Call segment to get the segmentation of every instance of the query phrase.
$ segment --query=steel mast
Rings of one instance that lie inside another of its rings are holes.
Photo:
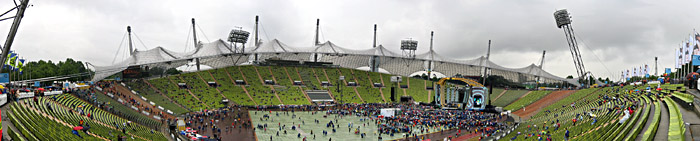
[[[578,47],[578,43],[577,43],[573,28],[572,29],[571,22],[571,17],[569,13],[568,13],[566,9],[561,9],[563,10],[557,10],[554,14],[554,15],[557,25],[558,28],[562,28],[564,31],[570,51],[572,55],[573,61],[576,68],[579,79],[589,79],[587,78],[583,78],[587,72],[584,66],[584,65],[583,61],[581,57],[581,53]]]

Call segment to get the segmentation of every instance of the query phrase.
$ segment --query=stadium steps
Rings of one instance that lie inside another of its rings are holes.
[[[373,82],[372,78],[369,73],[365,73],[367,74],[367,77],[370,82],[370,86],[371,88],[375,88],[374,85],[374,80]],[[382,93],[382,89],[381,87],[377,88],[379,89],[380,95],[384,103],[385,102],[386,104],[387,100],[385,98],[383,91]],[[379,77],[381,81],[382,78],[380,77]],[[381,82],[382,84],[383,85],[384,85],[383,82]]]
[[[299,79],[299,81],[301,81],[304,86],[306,86],[305,81],[301,76],[301,75],[298,70],[297,67],[294,67],[294,74],[296,74]],[[299,86],[300,92],[301,90],[309,102],[313,104],[312,101],[306,92],[303,88],[304,87]],[[288,71],[287,67],[283,67],[285,68],[285,72],[287,72],[287,74],[290,78],[290,79],[293,77],[289,76],[289,69]]]
[[[288,105],[307,105],[311,104],[310,98],[306,97],[306,96],[300,86],[294,86],[293,81],[287,71],[285,67],[275,66],[266,66],[262,68],[263,74],[271,76],[276,83],[274,86],[278,87],[285,87],[280,89],[274,88],[276,94],[279,95],[281,100]],[[268,72],[270,74],[264,74]]]
[[[10,121],[6,121],[4,124],[10,129],[4,129],[4,131],[8,131],[8,137],[12,137],[12,139],[16,139],[22,141],[26,141],[27,139],[23,134],[22,136],[21,131],[16,125],[15,127],[14,123]],[[13,118],[8,116],[12,113],[10,113],[11,104],[6,104],[9,106],[4,106],[2,109],[2,111],[6,111],[7,116],[8,115],[7,119],[11,119]]]
[[[666,103],[669,113],[669,118],[668,135],[667,140],[673,141],[680,140],[680,141],[685,140],[685,125],[684,121],[682,117],[682,114],[678,108],[679,108],[677,103],[671,99],[672,98],[668,96],[664,98],[664,102]]]
[[[668,135],[669,129],[668,131],[669,123],[669,119],[670,119],[669,115],[669,111],[667,106],[661,102],[659,102],[661,111],[660,121],[658,127],[658,128],[655,133],[653,140],[666,140],[668,139]]]
[[[236,84],[234,79],[231,77],[231,73],[228,71],[230,68],[231,67],[223,69],[219,72],[222,73],[226,74],[226,78],[222,78],[225,80],[227,77],[228,79],[230,84],[222,84],[223,86],[230,85],[234,85],[229,87],[233,88],[236,87],[241,87],[241,90],[245,89],[244,88],[243,86],[239,85]],[[244,90],[243,92],[244,92],[251,102],[253,102],[254,105],[258,105],[257,104],[247,92],[247,91]],[[239,93],[234,92],[230,92],[235,95]],[[235,101],[235,99],[230,99],[230,101]],[[238,105],[244,105],[242,104],[238,103],[240,104]],[[239,99],[242,100],[244,99]]]
[[[206,71],[212,79],[216,84],[220,84],[213,75],[210,71]],[[208,82],[202,77],[200,73],[202,71],[198,71],[200,72],[197,72],[197,76],[198,75],[200,79],[204,81],[204,83],[208,85]],[[230,99],[228,98],[224,95],[223,95],[222,91],[217,88],[219,87],[214,87],[221,96],[226,99]]]
[[[55,106],[53,116],[63,116],[62,120],[63,119],[72,120],[69,122],[77,123],[79,119],[84,119],[86,123],[92,122],[91,125],[96,127],[94,129],[107,128],[112,130],[119,131],[119,129],[112,125],[108,122],[119,123],[125,123],[129,121],[126,119],[114,114],[95,107],[81,99],[70,94],[63,94],[58,96],[57,101],[54,101],[48,98],[43,98],[39,99],[40,103],[48,102]],[[156,135],[147,132],[153,129],[143,125],[136,122],[132,122],[130,126],[125,129],[132,129],[126,134],[134,136],[143,140],[150,136],[150,138],[156,137],[159,138],[166,139],[162,134]],[[75,108],[81,107],[79,106],[84,106],[83,109],[86,113],[92,113],[94,119],[90,119],[85,116],[81,116]],[[34,105],[38,107],[44,108],[44,111],[48,111],[44,104]],[[73,111],[70,113],[67,111]]]
[[[189,96],[192,96],[194,98],[209,109],[212,108],[209,105],[203,102],[188,89],[185,90],[191,95]],[[167,77],[170,82],[174,85],[176,85],[178,88],[179,86],[177,86],[178,84],[176,83],[171,79],[169,78],[171,77]],[[178,78],[182,81],[183,81],[185,80],[181,80],[183,79],[177,76],[173,76]]]
[[[323,75],[325,76],[326,80],[326,81],[330,83],[331,82],[325,69],[322,69]],[[336,100],[334,96],[333,91],[329,89],[328,91],[330,95],[334,100],[335,102],[339,102],[339,100]],[[313,69],[316,74],[315,70],[317,70],[312,68],[312,71]],[[335,84],[338,85],[340,84]]]
[[[297,86],[300,92],[301,91],[302,93],[310,104],[312,104],[312,101],[308,95],[303,89],[301,86]],[[283,68],[285,73],[289,79],[289,80],[292,84],[293,86],[294,81],[290,75],[288,69],[287,71],[287,67],[281,67]],[[295,73],[299,76],[300,81],[302,81],[303,84],[303,80],[301,80],[301,76],[300,76],[298,72]]]
[[[525,97],[530,94],[531,94],[532,91],[527,91],[527,92],[519,97],[515,100],[513,102],[517,101],[523,98],[524,97]]]
[[[638,135],[642,130],[647,123],[649,122],[648,118],[654,106],[650,100],[645,96],[641,96],[644,101],[645,106],[643,115],[640,117],[639,122],[636,122],[634,127],[628,132],[624,135],[627,136],[623,139],[626,140],[635,140]]]
[[[29,109],[36,113],[39,113],[40,115],[48,118],[55,121],[68,127],[73,127],[72,125],[65,122],[50,115],[37,109],[33,107],[28,106],[27,102],[29,101],[23,101],[25,102],[21,102],[22,107]],[[98,135],[91,132],[90,131],[89,135],[99,138],[103,140],[109,140],[99,135]],[[140,139],[145,140],[145,138],[131,134],[129,134]],[[95,123],[101,124],[104,126],[105,124],[98,121],[95,121]],[[74,114],[78,114],[78,113],[74,111]],[[58,105],[60,105],[59,103]],[[64,108],[66,108],[65,106]],[[109,127],[108,125],[107,127]]]
[[[640,139],[645,141],[648,140],[653,139],[656,132],[657,131],[661,116],[661,108],[659,102],[657,101],[652,100],[654,112],[653,115],[648,117],[647,122],[642,131],[642,132],[637,135],[636,139]]]
[[[390,96],[391,94],[391,88],[394,83],[392,83],[390,82],[390,78],[389,76],[385,76],[385,74],[381,73],[379,73],[379,77],[381,80],[381,82],[384,87],[379,88],[381,89],[379,90],[383,92],[384,95],[384,91],[388,91],[388,93],[385,93]],[[383,95],[382,95],[383,97],[385,96]],[[383,79],[386,78],[388,79]],[[387,89],[389,90],[384,90]]]
[[[353,87],[353,89],[361,101],[362,103],[366,103],[360,95],[357,89],[357,87]],[[340,70],[336,68],[335,70],[338,71],[338,72],[341,76],[346,76],[344,75],[343,74],[341,70],[340,72]],[[352,76],[354,77],[351,77],[356,81],[354,82],[359,83],[355,77],[354,76],[353,74]],[[343,80],[344,82],[344,84],[348,84],[347,81],[347,79]]]
[[[273,92],[274,95],[281,104],[284,104],[280,98],[276,91],[272,85],[269,85],[270,89],[274,91]],[[257,66],[253,65],[254,70],[255,70],[257,75],[260,80],[261,83],[264,84],[264,81],[261,75],[260,76],[260,72],[257,68]],[[274,77],[274,76],[272,77],[274,82],[275,82],[276,85],[277,83],[277,82]]]
[[[144,81],[148,86],[159,94],[163,97],[167,98],[169,101],[184,109],[188,109],[186,108],[182,105],[181,104],[176,102],[169,97],[167,96],[158,89],[156,87],[146,80],[141,79],[143,80],[141,81]]]
[[[286,69],[286,67],[279,67],[274,69],[283,69],[281,70],[276,70],[281,72],[274,73],[272,67],[268,66],[266,67],[271,76],[276,83],[277,81],[276,85],[282,85],[288,88],[286,91],[290,91],[289,87],[290,88],[296,87],[301,93],[307,101],[309,103],[302,103],[301,105],[307,104],[311,104],[311,101],[309,97],[304,93],[303,88],[302,90],[300,86],[295,86],[293,85],[293,81]],[[296,104],[300,104],[295,101],[292,101]],[[280,74],[278,74],[282,72],[285,74],[282,74],[280,77]],[[285,86],[285,81],[289,82]],[[275,91],[275,93],[279,95],[278,91]],[[293,103],[286,103],[291,105]]]
[[[632,128],[633,126],[637,126],[636,122],[637,123],[644,123],[639,121],[642,113],[644,113],[648,112],[648,104],[644,103],[640,103],[642,104],[637,105],[638,107],[628,121],[626,121],[624,126],[620,126],[623,127],[617,131],[609,138],[607,139],[613,139],[617,141],[619,141],[625,138],[628,134]],[[637,101],[644,101],[646,100],[639,99],[638,97]],[[645,107],[642,109],[640,108]]]
[[[433,91],[427,90],[428,92],[428,101],[425,103],[430,103],[431,96],[431,92]],[[427,80],[424,80],[424,85],[426,89],[427,87]]]
[[[316,73],[315,69],[311,69],[313,74],[314,74],[314,76],[319,84],[321,84],[321,81],[319,77],[318,78],[318,73]],[[299,72],[298,69],[297,67],[297,72]],[[326,78],[327,80],[327,76],[325,76]]]
[[[259,105],[253,98],[249,93],[244,85],[239,85],[244,91],[246,94],[250,99],[253,103],[255,103],[256,106]],[[247,85],[249,81],[246,80],[246,78],[240,69],[240,67],[235,67],[239,69],[238,70],[237,72],[242,76],[243,80]],[[226,70],[227,74],[229,78],[233,83],[234,81],[234,85],[236,85],[238,84],[235,84],[235,80],[233,80],[233,76],[232,78],[230,71],[229,73],[227,68]]]
[[[28,102],[26,100],[22,102],[19,102],[19,104],[15,103],[15,106],[13,106],[17,108],[12,110],[14,110],[13,115],[17,116],[18,112],[20,112],[16,109],[22,108],[27,109],[32,111],[25,111],[21,112],[21,114],[25,114],[25,116],[29,116],[28,112],[33,112],[56,122],[65,126],[72,129],[73,125],[71,125],[67,123],[48,114],[34,108],[35,107],[26,106],[28,105],[24,102]],[[104,140],[108,141],[108,139],[96,134],[95,134],[91,132],[87,134],[89,135],[103,140]],[[17,118],[22,118],[20,117],[14,117]],[[42,129],[38,129],[36,130],[40,130]]]
[[[149,103],[140,98],[141,97],[133,93],[129,89],[118,84],[116,85],[114,85],[114,87],[118,92],[123,94],[128,95],[141,103],[142,103],[148,107],[152,107],[154,106]],[[141,116],[146,117],[150,119],[157,120],[159,120],[153,117],[154,116],[157,114],[152,114],[148,116],[144,115],[138,115]],[[166,117],[163,118],[172,117],[174,117],[166,112],[163,112]],[[98,91],[96,94],[104,95],[106,92],[102,91]],[[134,110],[129,108],[129,110],[131,110],[135,111],[140,114],[142,109],[140,107],[139,110]],[[128,105],[122,104],[124,106],[128,107]],[[158,110],[156,111],[160,111],[160,109],[155,108]],[[115,100],[117,99],[109,98]],[[146,110],[144,109],[143,109],[144,111]]]
[[[410,85],[409,86],[410,82],[410,79],[407,77],[400,76],[402,77],[404,77],[402,78],[406,80],[406,86],[409,87]],[[404,94],[403,96],[408,96],[407,89],[409,88],[404,88],[406,89],[402,89],[402,90]]]

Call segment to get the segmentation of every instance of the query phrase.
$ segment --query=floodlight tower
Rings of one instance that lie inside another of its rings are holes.
[[[229,34],[228,39],[227,41],[231,43],[232,47],[234,47],[234,53],[243,53],[243,49],[245,48],[245,44],[247,41],[250,34],[248,31],[241,30],[239,26],[239,29],[232,29]],[[241,44],[242,45],[242,49],[239,50],[237,47],[237,44]]]
[[[571,17],[569,13],[568,13],[566,9],[561,9],[563,10],[557,10],[554,14],[555,20],[558,28],[563,28],[569,47],[577,72],[579,79],[585,77],[586,72],[583,61],[581,57],[581,54],[579,50],[574,31],[571,25]],[[589,78],[585,78],[583,79],[587,79]]]
[[[415,58],[415,52],[417,48],[418,42],[419,41],[413,40],[411,38],[407,38],[409,39],[401,40],[401,44],[400,48],[403,52],[402,54],[408,58]]]

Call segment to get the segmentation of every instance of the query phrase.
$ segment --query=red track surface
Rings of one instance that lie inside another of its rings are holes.
[[[525,110],[521,109],[513,112],[513,114],[514,114],[525,120],[529,119],[530,117],[534,115],[538,112],[543,108],[548,106],[558,101],[567,97],[575,92],[574,90],[565,90],[563,91],[555,91],[539,100],[529,105],[524,108]]]

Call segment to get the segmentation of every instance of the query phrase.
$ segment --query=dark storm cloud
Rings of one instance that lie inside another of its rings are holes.
[[[590,1],[566,1],[546,0],[524,1],[424,1],[417,0],[405,1],[211,1],[96,1],[92,0],[58,1],[31,0],[34,5],[28,9],[13,48],[23,56],[31,60],[45,59],[62,60],[68,57],[101,65],[110,65],[117,51],[119,60],[123,57],[125,44],[118,50],[127,25],[131,25],[143,44],[137,40],[134,45],[140,50],[161,46],[174,51],[182,51],[193,48],[187,36],[190,31],[190,18],[197,18],[199,39],[205,42],[225,38],[229,30],[238,27],[252,32],[254,15],[260,15],[262,27],[260,35],[263,40],[278,39],[291,46],[310,46],[313,42],[316,17],[321,19],[321,40],[331,41],[341,46],[356,49],[366,49],[372,46],[372,24],[378,24],[378,43],[397,52],[400,39],[412,38],[419,41],[419,53],[426,52],[429,47],[430,31],[435,31],[435,51],[445,56],[463,59],[471,59],[486,55],[487,40],[492,40],[491,60],[506,67],[523,67],[533,63],[539,64],[542,50],[547,50],[544,69],[562,77],[576,73],[572,61],[563,31],[556,27],[552,14],[557,9],[567,8],[573,17],[573,26],[578,37],[586,68],[601,77],[618,78],[620,71],[648,63],[653,68],[653,56],[659,56],[659,68],[672,67],[674,51],[682,40],[686,39],[695,26],[700,25],[697,6],[700,2],[696,1],[617,1],[594,0]],[[4,21],[0,23],[0,33],[6,34],[11,22]],[[2,1],[0,9],[9,9],[12,1]]]

